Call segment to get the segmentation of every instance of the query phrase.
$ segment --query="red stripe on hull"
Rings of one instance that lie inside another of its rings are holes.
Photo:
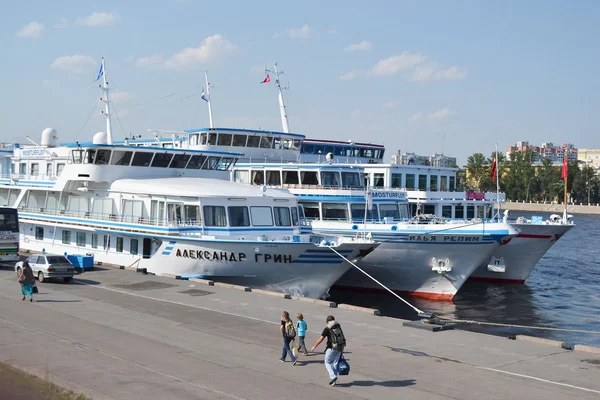
[[[519,234],[515,237],[522,238],[543,239],[548,239],[552,238],[552,235],[533,234]]]
[[[452,301],[455,295],[451,294],[444,294],[425,292],[401,291],[397,290],[393,290],[394,293],[401,295],[409,295],[415,297],[431,300],[438,301]],[[390,293],[384,289],[372,288],[367,288],[350,286],[340,285],[334,285],[333,288],[338,289],[358,292],[365,293]]]
[[[469,280],[483,281],[487,282],[496,283],[517,284],[521,284],[525,283],[525,280],[519,279],[494,278],[484,277],[469,277]]]

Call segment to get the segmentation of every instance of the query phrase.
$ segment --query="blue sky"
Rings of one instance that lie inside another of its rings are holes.
[[[0,65],[4,93],[0,98],[0,142],[24,141],[27,135],[36,141],[45,127],[54,127],[62,140],[87,140],[104,127],[99,101],[102,92],[90,86],[104,54],[118,118],[113,119],[114,137],[122,138],[131,133],[146,135],[149,128],[177,130],[208,126],[206,104],[199,98],[206,69],[215,88],[211,92],[215,126],[281,130],[275,85],[261,85],[265,64],[278,63],[291,89],[284,93],[292,131],[310,137],[385,143],[388,156],[399,150],[430,154],[442,152],[458,157],[460,165],[474,152],[492,153],[495,142],[503,149],[517,141],[573,143],[578,147],[600,147],[597,118],[600,110],[599,43],[600,2],[516,1],[497,2],[481,1],[319,1],[287,2],[171,0],[142,1],[57,1],[15,1],[0,14],[0,31],[3,59]]]

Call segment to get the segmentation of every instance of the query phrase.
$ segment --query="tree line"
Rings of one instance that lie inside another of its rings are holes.
[[[506,193],[506,200],[517,201],[544,201],[549,202],[556,201],[562,204],[564,197],[564,181],[561,177],[562,171],[562,166],[553,166],[550,158],[543,158],[540,165],[533,165],[534,153],[529,149],[525,151],[511,152],[508,160],[503,153],[498,153],[498,171],[500,191]],[[600,179],[595,173],[594,168],[581,161],[568,161],[568,170],[567,190],[569,202],[577,204],[595,204],[600,203]],[[495,155],[493,152],[488,159],[481,153],[476,153],[468,157],[466,165],[457,172],[457,190],[467,190],[496,192],[496,183],[492,180],[491,171]]]

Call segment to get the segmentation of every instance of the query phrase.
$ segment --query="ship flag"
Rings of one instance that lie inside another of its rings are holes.
[[[104,73],[103,68],[103,64],[101,64],[98,72],[97,77],[94,81],[95,82],[99,80],[103,75]]]
[[[203,100],[207,102],[209,102],[209,101],[205,93],[204,89],[202,89],[201,97],[202,99]]]
[[[494,182],[496,181],[497,163],[495,158],[491,167],[491,170],[490,175],[492,179],[493,183]]]
[[[564,157],[561,175],[561,179],[565,180],[567,178],[568,174],[568,154],[565,150],[565,155]]]
[[[261,84],[264,83],[269,83],[270,81],[270,77],[268,73],[265,78],[261,83]]]

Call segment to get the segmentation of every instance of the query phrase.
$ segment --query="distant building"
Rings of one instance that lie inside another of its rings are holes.
[[[573,144],[567,143],[557,146],[550,142],[544,143],[540,146],[531,146],[528,141],[519,141],[513,146],[509,146],[506,151],[506,157],[510,160],[510,153],[515,152],[530,150],[532,151],[534,156],[533,163],[535,165],[541,165],[543,159],[546,158],[552,160],[553,165],[562,165],[566,152],[569,161],[576,161],[578,158],[578,149],[575,148]]]
[[[578,156],[578,161],[584,162],[587,165],[593,167],[596,171],[597,175],[600,171],[600,148],[595,149],[579,149]]]
[[[447,167],[447,168],[456,166],[456,158],[447,156],[443,154],[435,154],[431,156],[421,156],[414,153],[406,153],[405,153],[392,156],[392,163],[402,164],[409,165],[418,165],[440,167]]]

